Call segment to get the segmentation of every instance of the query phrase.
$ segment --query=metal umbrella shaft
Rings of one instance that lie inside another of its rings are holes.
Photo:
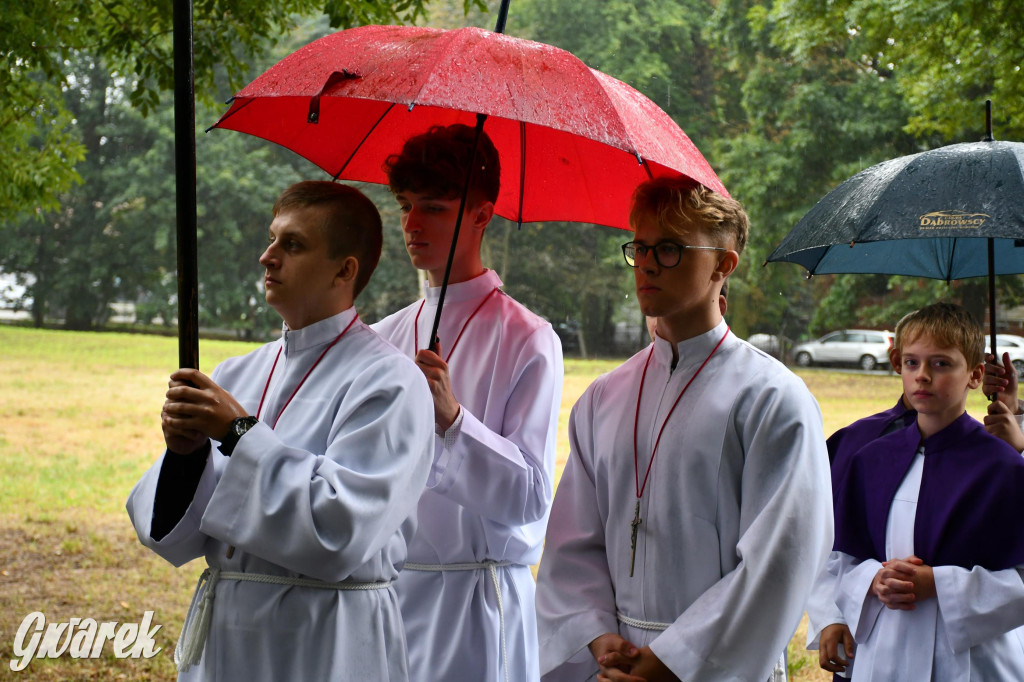
[[[989,270],[988,277],[988,288],[989,310],[991,354],[998,363],[996,337],[996,308],[994,240],[991,238],[987,238],[987,253]]]
[[[464,212],[475,166],[474,162],[480,139],[487,116],[478,113],[469,165],[461,198],[446,266],[428,344],[430,350],[437,352],[439,341],[437,336],[449,279],[454,260]],[[495,29],[495,33],[504,33],[510,0],[502,0],[499,11]]]
[[[994,242],[992,238],[987,238],[988,275],[988,287],[990,334],[991,354],[995,362],[999,362],[997,355],[996,329],[995,276],[995,265]],[[986,133],[982,141],[990,142],[994,141],[992,122],[992,102],[989,98],[985,103]]]
[[[439,340],[437,335],[443,306],[449,279],[455,255],[463,217],[467,201],[470,186],[475,166],[474,162],[480,138],[486,118],[486,114],[477,114],[477,123],[475,127],[474,142],[471,150],[469,167],[467,172],[454,229],[449,253],[439,295],[437,307],[429,340],[429,349],[437,353]]]
[[[196,171],[192,4],[190,0],[175,0],[173,10],[175,146],[177,261],[179,347],[179,367],[199,368],[198,345],[198,282],[197,249]]]

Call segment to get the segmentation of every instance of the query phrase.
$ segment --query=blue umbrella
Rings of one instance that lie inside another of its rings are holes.
[[[946,280],[988,276],[992,354],[996,354],[994,275],[1024,273],[1024,143],[991,140],[991,115],[989,110],[989,132],[985,141],[952,145],[879,163],[850,178],[826,195],[804,216],[769,256],[766,262],[791,262],[804,266],[809,275],[847,273],[906,275]]]

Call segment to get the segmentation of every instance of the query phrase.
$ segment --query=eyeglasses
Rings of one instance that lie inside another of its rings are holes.
[[[666,268],[672,268],[679,264],[682,252],[686,250],[697,250],[726,251],[725,248],[709,246],[683,245],[670,241],[661,241],[653,246],[649,246],[639,242],[632,241],[626,243],[621,246],[625,262],[631,267],[636,268],[638,260],[645,258],[648,253],[652,253],[656,263],[660,266]]]

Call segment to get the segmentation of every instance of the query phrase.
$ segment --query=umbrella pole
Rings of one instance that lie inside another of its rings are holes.
[[[439,339],[437,335],[450,272],[452,267],[458,239],[474,166],[473,162],[486,118],[486,114],[477,114],[477,121],[469,171],[468,171],[460,203],[459,212],[457,217],[448,259],[439,297],[438,304],[430,336],[429,349],[436,352],[439,344]],[[499,9],[494,32],[504,35],[510,0],[502,0]],[[520,227],[522,222],[521,204],[519,221]],[[522,190],[519,197],[522,203]]]
[[[495,28],[493,32],[497,33],[504,34],[510,0],[502,0],[499,10]]]
[[[996,337],[997,330],[996,317],[994,251],[994,241],[991,237],[987,239],[988,259],[988,287],[989,309],[990,331],[991,353],[995,361],[998,363]]]
[[[437,352],[439,341],[437,334],[449,278],[453,263],[463,215],[466,205],[471,180],[475,166],[474,162],[479,141],[487,114],[477,114],[477,123],[475,129],[475,134],[467,174],[456,220],[449,254],[438,300],[437,310],[434,319],[428,347],[432,351]]]
[[[996,337],[997,330],[996,319],[995,288],[994,243],[993,238],[987,238],[988,273],[988,288],[990,331],[991,352],[994,362],[998,364]],[[986,101],[986,133],[982,141],[994,141],[992,126],[992,103],[990,99]],[[991,399],[995,399],[994,394]]]
[[[987,242],[988,270],[988,287],[989,309],[990,333],[990,349],[994,364],[999,365],[1001,361],[997,355],[996,332],[995,280],[994,255],[994,240],[988,237]],[[995,402],[997,398],[997,392],[986,396],[991,402]]]
[[[174,95],[176,199],[178,315],[179,337],[179,367],[198,368],[198,298],[195,128],[192,7],[192,0],[175,0],[173,8]]]

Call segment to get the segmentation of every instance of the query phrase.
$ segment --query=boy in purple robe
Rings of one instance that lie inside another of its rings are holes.
[[[836,601],[857,643],[853,680],[905,680],[1024,679],[1024,653],[1013,629],[1024,624],[1024,527],[1014,521],[1024,516],[1024,460],[1012,446],[986,432],[983,426],[964,412],[968,391],[981,385],[983,336],[976,322],[961,307],[941,302],[910,314],[897,324],[894,366],[903,378],[904,395],[918,415],[913,423],[874,440],[833,464],[833,476],[837,558],[829,568],[837,576]]]
[[[834,603],[833,577],[825,569],[817,582],[807,609],[810,620],[808,636],[808,649],[819,649],[819,664],[822,669],[838,674],[832,679],[850,677],[848,668],[855,650],[853,636]],[[1006,353],[1000,366],[990,354],[985,356],[986,362],[982,391],[986,396],[996,395],[997,399],[990,404],[984,423],[987,431],[1020,450],[1024,450],[1024,435],[1021,431],[1016,372]],[[909,407],[908,399],[901,393],[900,399],[893,407],[855,422],[838,430],[828,438],[827,445],[830,462],[834,468],[871,441],[908,425],[918,417],[916,411]],[[900,362],[894,348],[889,356],[894,369]]]

